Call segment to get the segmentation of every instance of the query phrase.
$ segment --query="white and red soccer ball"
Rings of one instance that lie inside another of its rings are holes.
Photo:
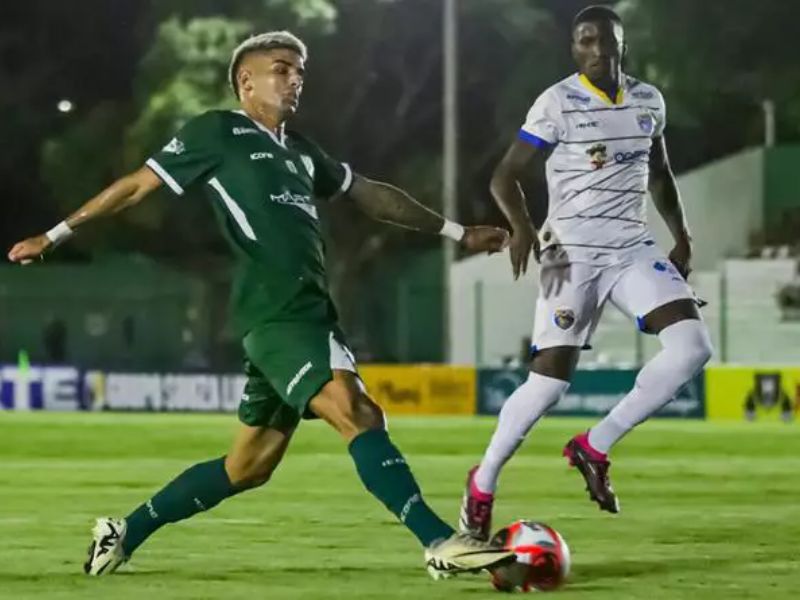
[[[495,569],[492,574],[492,584],[498,591],[510,591],[519,590],[527,592],[532,590],[547,591],[553,590],[561,586],[569,574],[571,563],[570,551],[562,536],[554,529],[543,523],[524,520],[520,520],[498,531],[493,538],[494,543],[514,552],[517,557],[516,563],[509,566]]]

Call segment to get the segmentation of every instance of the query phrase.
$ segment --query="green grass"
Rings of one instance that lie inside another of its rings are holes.
[[[441,582],[430,581],[421,566],[422,555],[413,538],[360,486],[342,442],[321,423],[305,423],[273,480],[265,487],[233,499],[211,511],[157,533],[116,576],[94,579],[82,575],[81,566],[93,517],[124,514],[192,462],[223,454],[236,424],[234,417],[182,415],[36,414],[0,413],[0,597],[19,599],[110,597],[116,599],[287,598],[319,599],[338,598],[498,598],[482,575]],[[523,517],[546,521],[561,531],[573,551],[573,574],[558,598],[624,599],[793,598],[800,584],[797,558],[800,535],[800,437],[796,427],[777,424],[716,424],[670,421],[649,423],[625,440],[615,452],[614,481],[624,512],[617,518],[601,512],[587,500],[578,474],[567,469],[559,452],[566,438],[588,424],[577,420],[553,419],[542,422],[518,456],[510,462],[501,481],[496,525]],[[481,453],[493,427],[492,418],[394,418],[390,424],[396,442],[404,450],[432,505],[454,523],[465,472]]]

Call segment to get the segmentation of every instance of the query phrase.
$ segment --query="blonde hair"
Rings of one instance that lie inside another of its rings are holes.
[[[305,61],[307,57],[307,48],[303,41],[289,31],[282,30],[267,32],[252,36],[245,40],[233,51],[228,71],[229,82],[235,95],[239,96],[236,78],[239,66],[246,55],[254,52],[282,48],[289,49],[297,52]]]

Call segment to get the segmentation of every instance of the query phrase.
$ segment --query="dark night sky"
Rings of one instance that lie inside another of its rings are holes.
[[[25,2],[3,2],[0,11],[0,107],[3,117],[0,123],[0,140],[4,147],[14,145],[14,152],[3,152],[0,161],[5,219],[0,220],[0,241],[5,247],[22,233],[47,227],[58,215],[50,214],[47,203],[38,203],[32,211],[30,204],[45,193],[37,177],[41,141],[59,131],[67,119],[77,118],[93,104],[107,99],[126,98],[131,94],[131,80],[138,57],[152,30],[152,23],[148,22],[149,2],[139,0],[81,0],[77,2],[63,2],[56,0],[29,0]],[[58,100],[68,98],[75,103],[76,111],[64,116],[56,110]]]

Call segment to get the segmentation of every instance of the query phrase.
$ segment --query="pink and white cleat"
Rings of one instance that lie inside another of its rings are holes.
[[[567,457],[571,466],[576,467],[582,475],[586,483],[590,498],[598,504],[601,510],[616,514],[620,512],[619,502],[610,483],[608,472],[611,464],[606,454],[600,452],[591,447],[588,440],[588,432],[577,435],[568,442],[563,451],[563,456]]]
[[[460,532],[467,533],[480,540],[488,541],[491,535],[491,525],[494,495],[480,491],[473,480],[479,466],[475,466],[469,471],[466,482],[465,491],[463,496],[459,524]]]

